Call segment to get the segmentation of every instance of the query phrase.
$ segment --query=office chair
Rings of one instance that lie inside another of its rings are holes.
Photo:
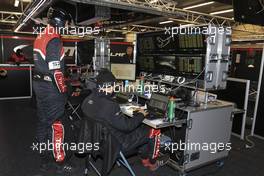
[[[67,107],[66,109],[68,113],[69,118],[73,121],[74,120],[81,120],[82,118],[81,104],[86,97],[91,93],[91,90],[84,90],[80,92],[78,96],[69,96],[67,102],[66,107]]]
[[[136,176],[135,173],[125,157],[126,155],[122,152],[120,147],[116,141],[116,139],[109,133],[107,128],[101,123],[96,120],[90,118],[86,118],[86,125],[88,124],[87,128],[85,129],[89,129],[90,137],[92,144],[98,143],[99,141],[100,147],[99,151],[93,151],[87,152],[88,156],[85,159],[85,175],[88,176],[88,171],[95,171],[98,176],[107,176],[110,171],[115,163],[119,166],[123,165],[129,172],[131,176]],[[96,161],[97,157],[102,157],[103,161],[102,165],[101,172],[95,167],[92,160]],[[111,159],[115,158],[113,161]]]
[[[129,172],[131,176],[136,176],[135,172],[134,171],[128,162],[125,156],[121,150],[119,153],[120,157],[116,162],[119,167],[121,167],[122,164],[126,169],[128,169]],[[95,171],[98,176],[103,176],[98,170],[94,164],[93,164],[91,160],[92,160],[92,156],[90,155],[89,154],[87,158],[86,156],[85,163],[85,175],[88,176],[88,171],[92,170],[91,169],[91,168]]]

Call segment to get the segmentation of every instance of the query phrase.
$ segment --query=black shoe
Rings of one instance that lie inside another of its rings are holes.
[[[169,162],[170,156],[167,154],[164,155],[157,158],[154,164],[150,164],[149,167],[149,168],[151,171],[155,171],[159,168],[165,165]]]

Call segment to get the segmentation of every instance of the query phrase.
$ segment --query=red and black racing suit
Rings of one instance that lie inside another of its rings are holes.
[[[37,133],[36,137],[39,143],[46,144],[48,140],[53,143],[53,155],[56,161],[59,162],[63,161],[65,157],[65,153],[60,144],[64,142],[64,129],[62,124],[60,120],[64,115],[66,101],[66,97],[67,87],[64,82],[64,58],[64,52],[62,42],[60,36],[53,27],[48,25],[43,32],[39,34],[34,43],[34,63],[35,67],[33,72],[34,74],[33,88],[36,95],[38,120]]]

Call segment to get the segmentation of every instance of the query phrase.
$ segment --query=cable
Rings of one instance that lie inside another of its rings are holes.
[[[255,14],[258,14],[264,11],[264,0],[259,0],[259,2],[262,7],[262,9]]]
[[[171,90],[172,91],[174,91],[185,85],[186,85],[196,82],[201,75],[202,75],[205,70],[205,66],[202,71],[192,80],[189,82],[184,83],[180,85],[176,88]]]

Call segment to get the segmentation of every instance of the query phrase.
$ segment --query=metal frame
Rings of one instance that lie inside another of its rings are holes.
[[[0,35],[1,45],[1,58],[0,63],[4,63],[4,57],[5,59],[4,54],[4,48],[3,41],[3,37],[2,36],[4,35]]]
[[[259,136],[254,134],[256,121],[258,108],[259,99],[261,86],[262,84],[263,70],[264,70],[263,66],[264,68],[264,46],[263,44],[262,58],[261,62],[260,71],[258,83],[258,87],[256,99],[254,111],[253,122],[251,132],[251,136],[254,136],[259,138],[261,137]],[[260,138],[262,139],[264,139],[264,138]]]
[[[0,23],[4,23],[15,24],[17,23],[17,20],[15,19],[19,19],[22,15],[22,13],[20,12],[12,12],[4,11],[0,11],[0,17],[1,17],[0,19]]]
[[[24,9],[24,2],[23,0],[19,0],[20,2],[20,4],[18,8],[20,8],[20,12],[3,11],[0,11],[0,23],[9,24],[16,24],[18,20],[22,17]],[[28,1],[26,2],[30,2],[32,1]]]
[[[231,133],[235,136],[240,137],[241,140],[244,140],[245,136],[245,131],[246,121],[247,115],[248,101],[250,86],[250,80],[235,78],[230,77],[226,79],[229,81],[237,82],[246,83],[245,99],[244,100],[244,108],[243,106],[244,110],[243,119],[241,129],[241,133],[240,135],[235,133]]]
[[[96,5],[105,6],[123,9],[127,10],[131,10],[143,12],[147,12],[151,14],[171,17],[175,17],[176,16],[187,22],[185,23],[192,23],[194,24],[200,22],[198,21],[203,21],[203,23],[210,23],[222,25],[226,24],[230,25],[235,22],[232,18],[228,18],[220,16],[212,15],[204,13],[187,10],[177,8],[177,4],[173,1],[165,0],[157,0],[156,2],[152,3],[151,4],[151,0],[146,0],[142,1],[138,0],[102,0],[98,1],[90,0],[71,0],[73,1],[82,3],[86,3]]]
[[[128,170],[131,176],[136,176],[136,175],[133,169],[128,162],[122,151],[119,152],[120,158],[121,159],[117,159],[116,162],[119,167],[121,166],[121,164]],[[88,176],[88,171],[91,170],[87,167],[91,166],[94,171],[95,171],[98,176],[101,176],[101,174],[92,162],[90,161],[92,157],[91,156],[90,154],[87,159],[86,157],[85,175],[86,176]]]
[[[115,29],[112,31],[121,32],[142,32],[143,29],[144,32],[151,31],[155,31],[162,30],[158,27],[144,26],[140,26],[139,24],[147,23],[147,21],[152,22],[163,19],[168,19],[184,23],[198,25],[211,24],[227,26],[235,26],[243,24],[234,21],[234,19],[216,15],[213,15],[205,13],[177,8],[177,2],[170,0],[121,0],[102,0],[98,1],[92,0],[69,0],[72,2],[76,2],[89,4],[109,7],[113,8],[117,8],[126,10],[135,11],[162,16],[155,18],[126,23],[125,24],[115,25],[109,26],[103,29]],[[34,1],[28,6],[24,12],[25,15],[20,17],[15,27],[15,31],[18,32],[21,28],[31,16],[35,16],[39,13],[55,0],[51,0],[45,3],[46,0],[40,0],[40,3]],[[255,34],[257,32],[251,30],[245,29],[234,29],[233,30],[248,32]],[[259,39],[263,37],[262,33],[251,37]],[[121,30],[123,26],[129,27],[129,30]],[[38,9],[42,6],[41,10]]]

